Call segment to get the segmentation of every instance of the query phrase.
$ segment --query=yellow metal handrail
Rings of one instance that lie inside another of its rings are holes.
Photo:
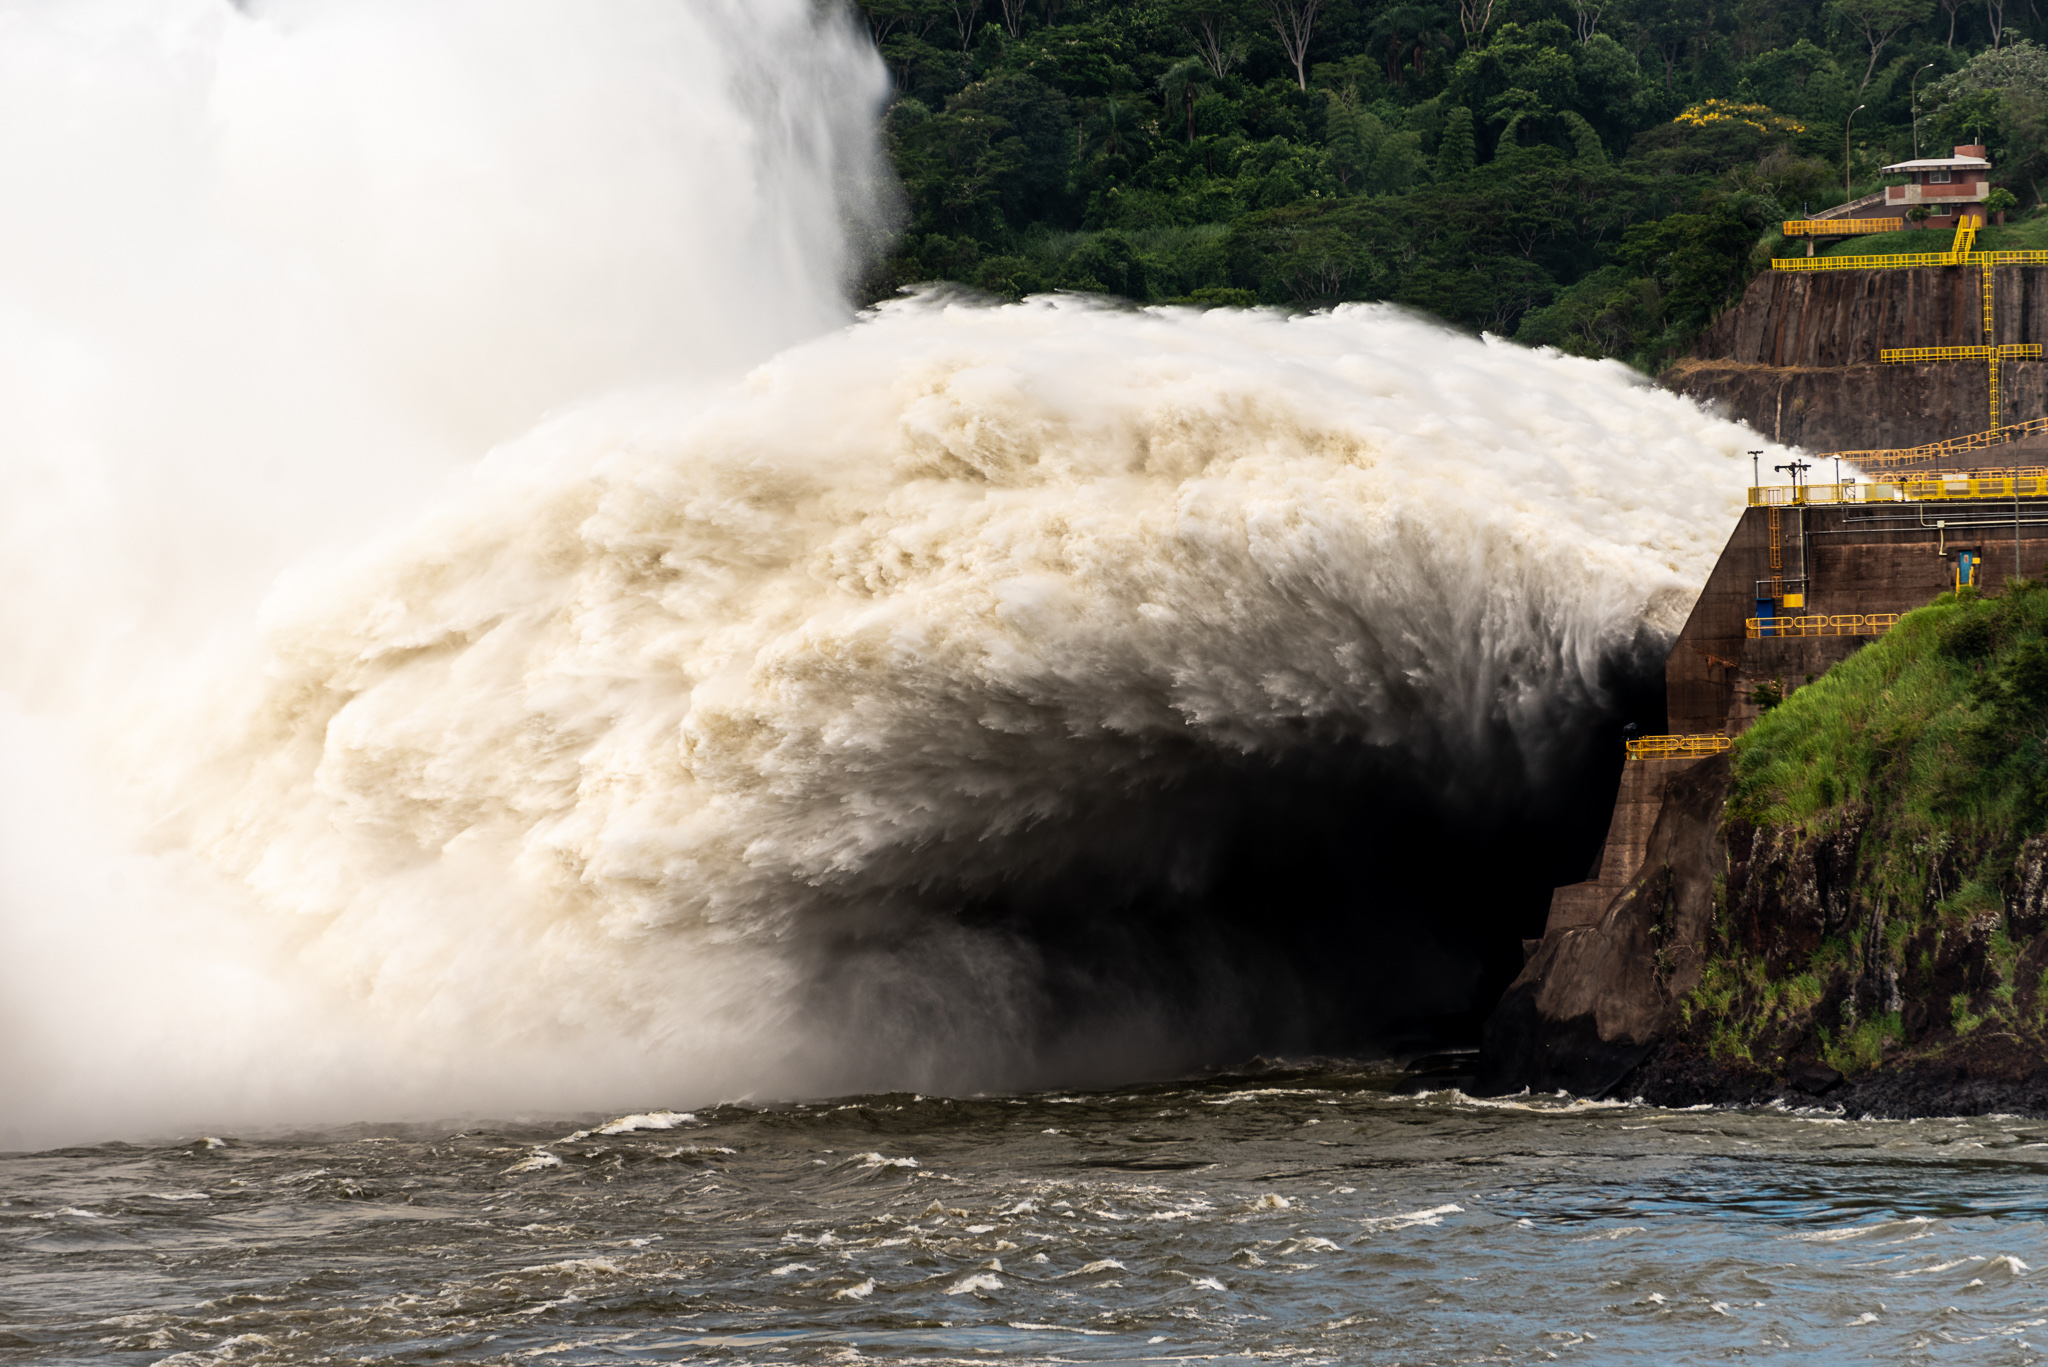
[[[1881,614],[1750,618],[1746,620],[1748,638],[1812,636],[1868,636],[1882,635],[1898,622],[1900,613]]]
[[[2048,250],[2030,251],[1910,253],[1875,255],[1774,258],[1771,263],[1773,270],[1800,271],[1858,269],[1894,269],[1972,265],[2015,265],[2048,264]]]
[[[1774,258],[1771,263],[1772,269],[1784,271],[1816,271],[1862,269],[1898,269],[1924,267],[1939,267],[1972,264],[1964,258],[1952,252],[1908,253],[1861,256],[1830,256]]]
[[[1804,219],[1783,221],[1782,231],[1785,236],[1842,236],[1881,233],[1901,230],[1904,220],[1898,217],[1870,219]]]
[[[1984,477],[1934,475],[1923,477],[1904,477],[1894,481],[1900,490],[1900,501],[1913,502],[1952,499],[2008,499],[2024,496],[2048,496],[2048,478],[2000,476]]]
[[[1902,501],[1897,481],[1874,481],[1866,483],[1808,484],[1797,486],[1763,486],[1750,489],[1748,503],[1751,507],[1774,507],[1814,505],[1886,503]]]
[[[2005,444],[2033,435],[2048,431],[2048,416],[1997,427],[1985,431],[1908,448],[1858,450],[1823,453],[1817,460],[1840,459],[1868,468],[1902,464],[1920,464],[1949,456]]]
[[[1961,360],[2012,359],[2040,359],[2043,353],[2042,344],[2004,344],[1993,346],[1948,346],[1893,348],[1880,350],[1880,361],[1886,363],[1914,363]]]
[[[1625,741],[1627,759],[1642,760],[1678,757],[1703,757],[1724,752],[1732,746],[1732,739],[1726,735],[1708,734],[1704,735],[1680,735],[1650,736]]]
[[[1997,499],[2020,497],[2048,497],[2048,472],[2036,466],[2013,474],[1958,473],[1900,476],[1865,483],[1813,484],[1798,486],[1763,486],[1749,489],[1748,506],[1757,507]]]

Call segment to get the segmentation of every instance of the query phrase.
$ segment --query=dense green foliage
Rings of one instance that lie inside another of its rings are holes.
[[[1775,221],[1843,202],[1845,174],[1858,195],[1880,184],[1875,168],[1914,155],[1915,126],[1925,154],[1981,133],[2022,208],[2038,206],[2048,158],[2048,55],[2022,38],[2036,13],[1961,0],[969,0],[860,0],[859,8],[897,84],[884,132],[905,192],[903,233],[866,288],[877,299],[906,284],[944,278],[1007,297],[1056,288],[1109,292],[1138,300],[1324,306],[1346,300],[1397,300],[1466,326],[1653,367],[1683,346],[1773,250]]]
[[[1903,1001],[1934,1004],[1925,1052],[1951,1047],[1991,1022],[2005,1038],[2048,1039],[2048,923],[2023,896],[2022,857],[2029,837],[2048,829],[2048,586],[2015,580],[2003,596],[1945,595],[1768,712],[1734,747],[1734,790],[1727,809],[1732,858],[1749,860],[1751,882],[1770,882],[1754,870],[1768,845],[1794,884],[1823,864],[1832,867],[1844,916],[1814,949],[1744,943],[1758,932],[1741,908],[1721,907],[1714,952],[1690,1004],[1721,1057],[1758,1063],[1807,1029],[1816,1029],[1826,1059],[1847,1073],[1870,1067],[1910,1034],[1896,1011],[1856,1009],[1851,980],[1889,973]]]
[[[1785,699],[1737,742],[1731,815],[1757,825],[1816,830],[1847,809],[1864,809],[1909,845],[1943,841],[1980,848],[1985,857],[2010,863],[2022,835],[2048,828],[2048,593],[2038,581],[2018,580],[1999,598],[1945,594],[1933,605],[1905,616],[1893,630]],[[1909,871],[1897,890],[1921,886],[1920,871]]]

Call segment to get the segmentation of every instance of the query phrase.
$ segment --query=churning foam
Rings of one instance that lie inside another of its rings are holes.
[[[116,55],[206,98],[166,194],[193,215],[130,261],[140,299],[95,295],[67,247],[36,244],[77,278],[5,283],[3,347],[65,330],[81,358],[77,389],[26,396],[10,500],[0,550],[9,575],[0,901],[7,936],[8,1116],[73,1132],[131,1104],[152,1122],[702,1101],[725,1093],[1003,1085],[1040,1078],[1067,1048],[1029,943],[957,917],[962,904],[1083,861],[1163,884],[1202,882],[1205,850],[1171,797],[1198,774],[1251,771],[1335,743],[1377,747],[1442,794],[1545,772],[1561,724],[1597,705],[1602,665],[1679,625],[1740,503],[1753,435],[1608,365],[1474,340],[1381,306],[1297,319],[1256,311],[1125,310],[1069,297],[996,308],[927,294],[827,333],[865,138],[837,131],[872,92],[872,60],[802,4],[546,6],[187,5],[173,54]],[[1103,1008],[1136,1067],[1181,1048],[1136,1001]],[[301,542],[317,548],[268,594],[257,661],[216,648],[257,620],[250,602]],[[156,310],[226,287],[195,354]],[[552,406],[556,415],[448,483],[456,458]],[[240,362],[261,351],[278,392],[236,408]],[[505,92],[567,64],[544,117]],[[370,73],[396,43],[406,98],[386,109]],[[682,139],[708,106],[743,146]],[[384,510],[433,488],[433,509],[394,531]],[[199,486],[185,501],[185,473],[216,435],[227,443]],[[91,761],[127,796],[118,816],[81,775]],[[139,416],[172,385],[192,387],[157,430]],[[301,328],[269,293],[288,284],[315,301]],[[718,369],[813,333],[731,382]],[[435,179],[483,146],[475,183]],[[44,53],[43,86],[81,62]],[[401,470],[344,472],[399,450]],[[122,531],[80,540],[98,509]]]

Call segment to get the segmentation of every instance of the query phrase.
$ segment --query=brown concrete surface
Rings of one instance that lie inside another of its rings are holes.
[[[1995,593],[2015,568],[2011,503],[1969,502],[1787,508],[1780,510],[1780,578],[1807,578],[1807,605],[1783,610],[1786,615],[1904,614],[1952,587],[1958,550],[1969,549],[1983,555],[1979,586]],[[1750,641],[1745,623],[1756,611],[1757,581],[1769,579],[1769,509],[1750,508],[1742,515],[1666,662],[1668,728],[1672,734],[1738,733],[1756,714],[1743,700],[1762,679],[1782,678],[1789,692],[1845,657],[1869,638],[1784,638]],[[2048,501],[2034,500],[2022,504],[2017,564],[2031,578],[2048,574]]]
[[[1483,1051],[1493,1084],[1544,1090],[1561,1087],[1583,1095],[1601,1095],[1640,1061],[1672,1021],[1678,1003],[1700,980],[1703,947],[1714,912],[1716,875],[1728,863],[1717,814],[1728,792],[1731,766],[1724,755],[1693,762],[1668,778],[1639,868],[1595,922],[1546,933],[1486,1025]]]
[[[1980,361],[1887,366],[1879,362],[1879,352],[1893,347],[1982,345],[1981,270],[1976,267],[1930,267],[1914,269],[1760,273],[1739,303],[1715,320],[1689,357],[1664,372],[1660,384],[1716,405],[1774,440],[1817,450],[1907,448],[1988,427],[1987,367]],[[1999,267],[1994,289],[1996,343],[2048,342],[2048,266]],[[2048,415],[2048,362],[2013,361],[2001,365],[2001,418],[2006,422]],[[1929,233],[1929,250],[1947,250],[1947,236]]]
[[[2018,544],[2015,549],[2012,504],[1993,501],[1793,507],[1779,509],[1779,580],[1805,583],[1806,604],[1781,615],[1827,616],[1906,613],[1953,587],[1959,551],[1969,550],[1982,558],[1976,581],[1986,592],[1996,592],[2017,568],[2033,577],[2048,575],[2048,499],[2021,504]],[[1873,640],[1871,636],[1748,636],[1747,620],[1755,614],[1760,581],[1769,581],[1770,509],[1750,508],[1740,518],[1666,661],[1668,727],[1671,734],[1741,734],[1762,713],[1754,693],[1767,682],[1788,696]],[[1641,868],[1671,780],[1702,762],[1696,759],[1667,759],[1624,764],[1599,867],[1590,880],[1554,889],[1542,944],[1562,932],[1599,924]]]
[[[1633,761],[1624,765],[1595,879],[1555,889],[1545,930],[1546,937],[1563,929],[1597,923],[1613,899],[1639,871],[1662,805],[1665,788],[1670,779],[1701,762],[1699,757]]]

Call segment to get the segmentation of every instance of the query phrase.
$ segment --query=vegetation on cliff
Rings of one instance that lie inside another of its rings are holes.
[[[2021,579],[1998,598],[1947,594],[1768,712],[1737,744],[1724,826],[1729,860],[1699,985],[1682,1004],[1679,1036],[1734,1073],[1781,1074],[1790,1060],[1815,1057],[1845,1074],[1935,1064],[1989,1075],[2026,1074],[2048,1053],[2048,820],[2048,587]]]
[[[2022,206],[2037,205],[2048,156],[2048,61],[2021,36],[2048,27],[2035,11],[1921,0],[904,0],[859,0],[858,8],[895,80],[884,136],[905,192],[903,231],[865,288],[873,299],[915,282],[948,279],[1007,297],[1064,287],[1147,300],[1319,307],[1348,300],[1397,300],[1462,325],[1653,367],[1677,353],[1773,250],[1773,223],[1875,186],[1880,165],[1981,134]]]

